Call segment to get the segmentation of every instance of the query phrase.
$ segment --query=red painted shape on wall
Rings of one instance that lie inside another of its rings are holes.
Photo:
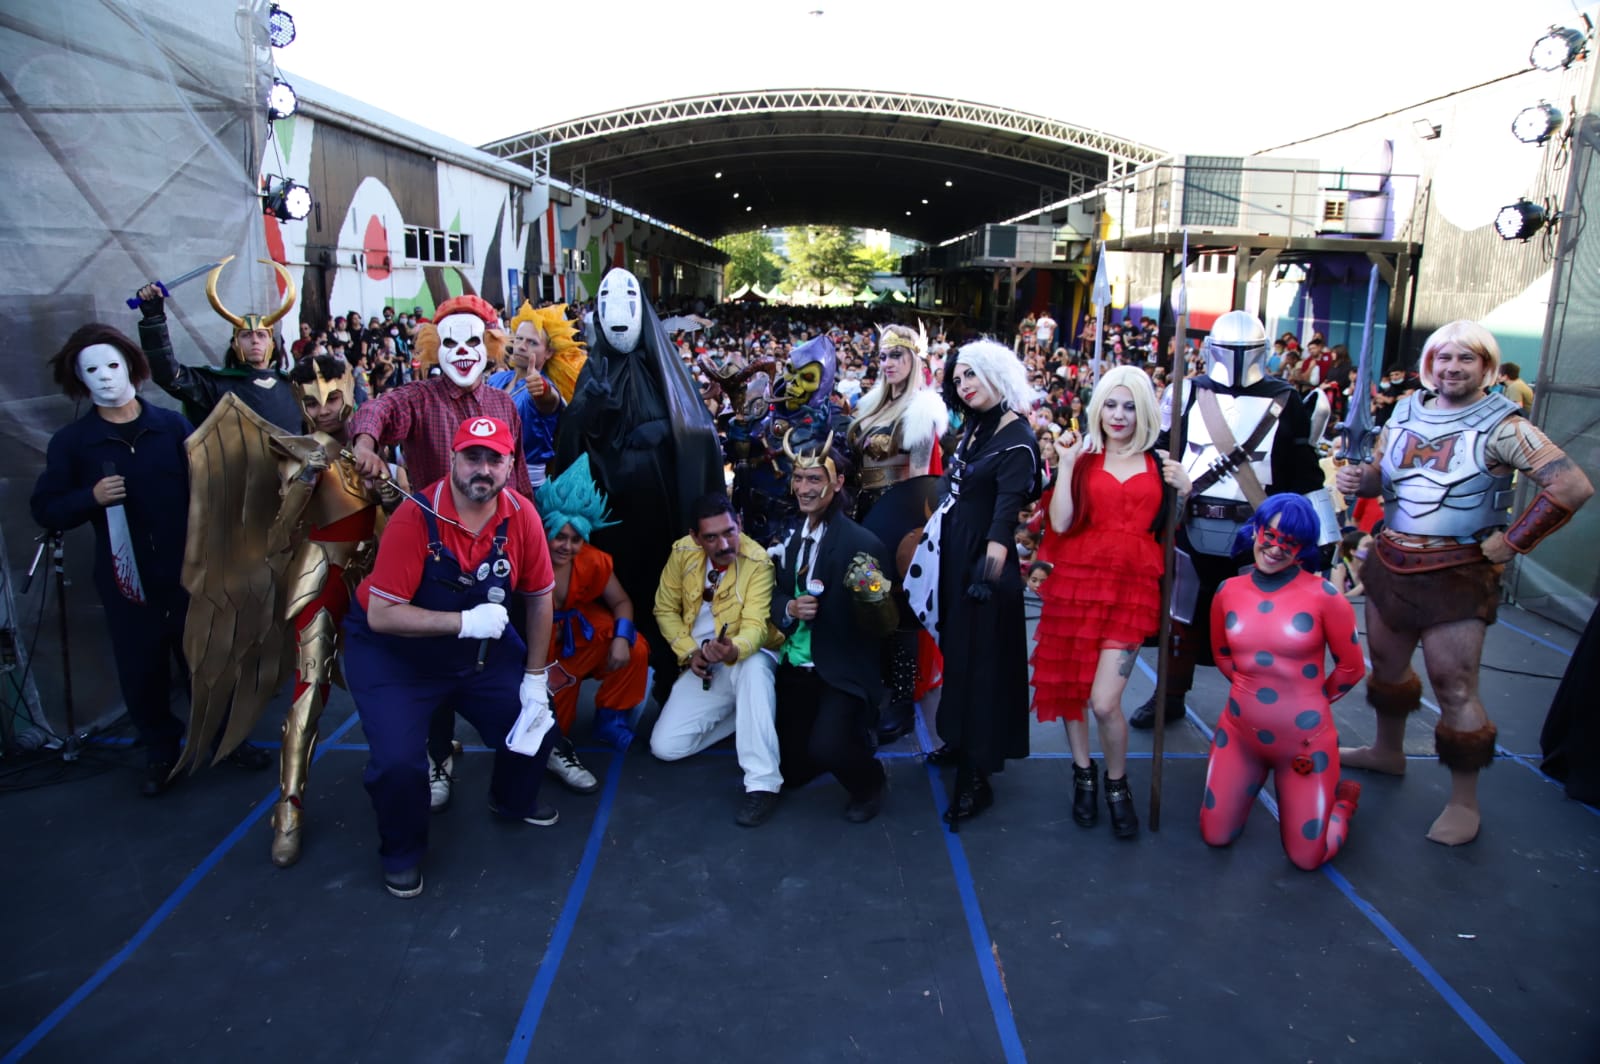
[[[264,228],[268,254],[273,261],[287,265],[286,248],[279,220],[275,215],[267,214],[264,218]],[[286,283],[281,275],[273,271],[274,278],[279,296],[285,293]]]
[[[391,264],[388,238],[385,226],[376,215],[371,215],[367,223],[363,240],[363,250],[366,263],[366,273],[369,278],[375,281],[387,280],[391,272]]]

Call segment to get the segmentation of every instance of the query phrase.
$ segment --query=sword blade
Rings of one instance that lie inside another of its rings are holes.
[[[1379,267],[1374,263],[1370,272],[1362,339],[1359,351],[1356,377],[1346,418],[1339,428],[1341,440],[1341,456],[1350,461],[1363,464],[1371,460],[1371,446],[1374,432],[1371,408],[1372,355],[1374,346],[1375,317],[1379,280]]]

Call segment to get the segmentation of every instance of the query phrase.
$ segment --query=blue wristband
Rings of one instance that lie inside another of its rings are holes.
[[[626,618],[616,618],[614,625],[614,638],[623,638],[632,646],[636,644],[637,633],[633,620]]]

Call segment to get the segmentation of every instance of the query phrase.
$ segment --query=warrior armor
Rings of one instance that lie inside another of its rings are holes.
[[[1185,523],[1189,543],[1199,552],[1224,557],[1233,554],[1235,533],[1248,520],[1254,509],[1235,477],[1229,473],[1206,488],[1189,501]],[[1215,391],[1219,406],[1239,445],[1246,442],[1264,417],[1269,416],[1274,400],[1270,397],[1236,395]],[[1191,399],[1184,466],[1191,479],[1197,480],[1211,468],[1228,460],[1212,439],[1204,417],[1197,416]],[[1275,423],[1249,451],[1249,463],[1263,487],[1270,492],[1272,484],[1272,455],[1275,439],[1282,424]]]
[[[1521,408],[1503,395],[1490,395],[1467,408],[1444,410],[1423,405],[1414,392],[1397,403],[1385,430],[1385,443],[1381,463],[1386,527],[1410,535],[1453,537],[1464,542],[1475,542],[1484,529],[1507,525],[1512,497],[1512,473],[1494,474],[1487,469],[1486,448],[1494,428]]]

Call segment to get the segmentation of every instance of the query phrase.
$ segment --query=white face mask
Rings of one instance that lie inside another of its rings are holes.
[[[484,343],[485,323],[473,313],[450,314],[435,325],[440,337],[439,364],[445,377],[460,388],[470,389],[477,383],[487,366],[487,351]]]
[[[642,333],[643,301],[639,283],[631,273],[620,268],[613,268],[602,279],[597,298],[597,317],[604,335],[612,347],[620,352],[629,353],[635,349]]]
[[[135,398],[135,390],[131,383],[126,360],[122,353],[109,344],[94,344],[82,350],[77,357],[76,373],[79,378],[86,386],[95,405],[103,407],[123,407]]]

